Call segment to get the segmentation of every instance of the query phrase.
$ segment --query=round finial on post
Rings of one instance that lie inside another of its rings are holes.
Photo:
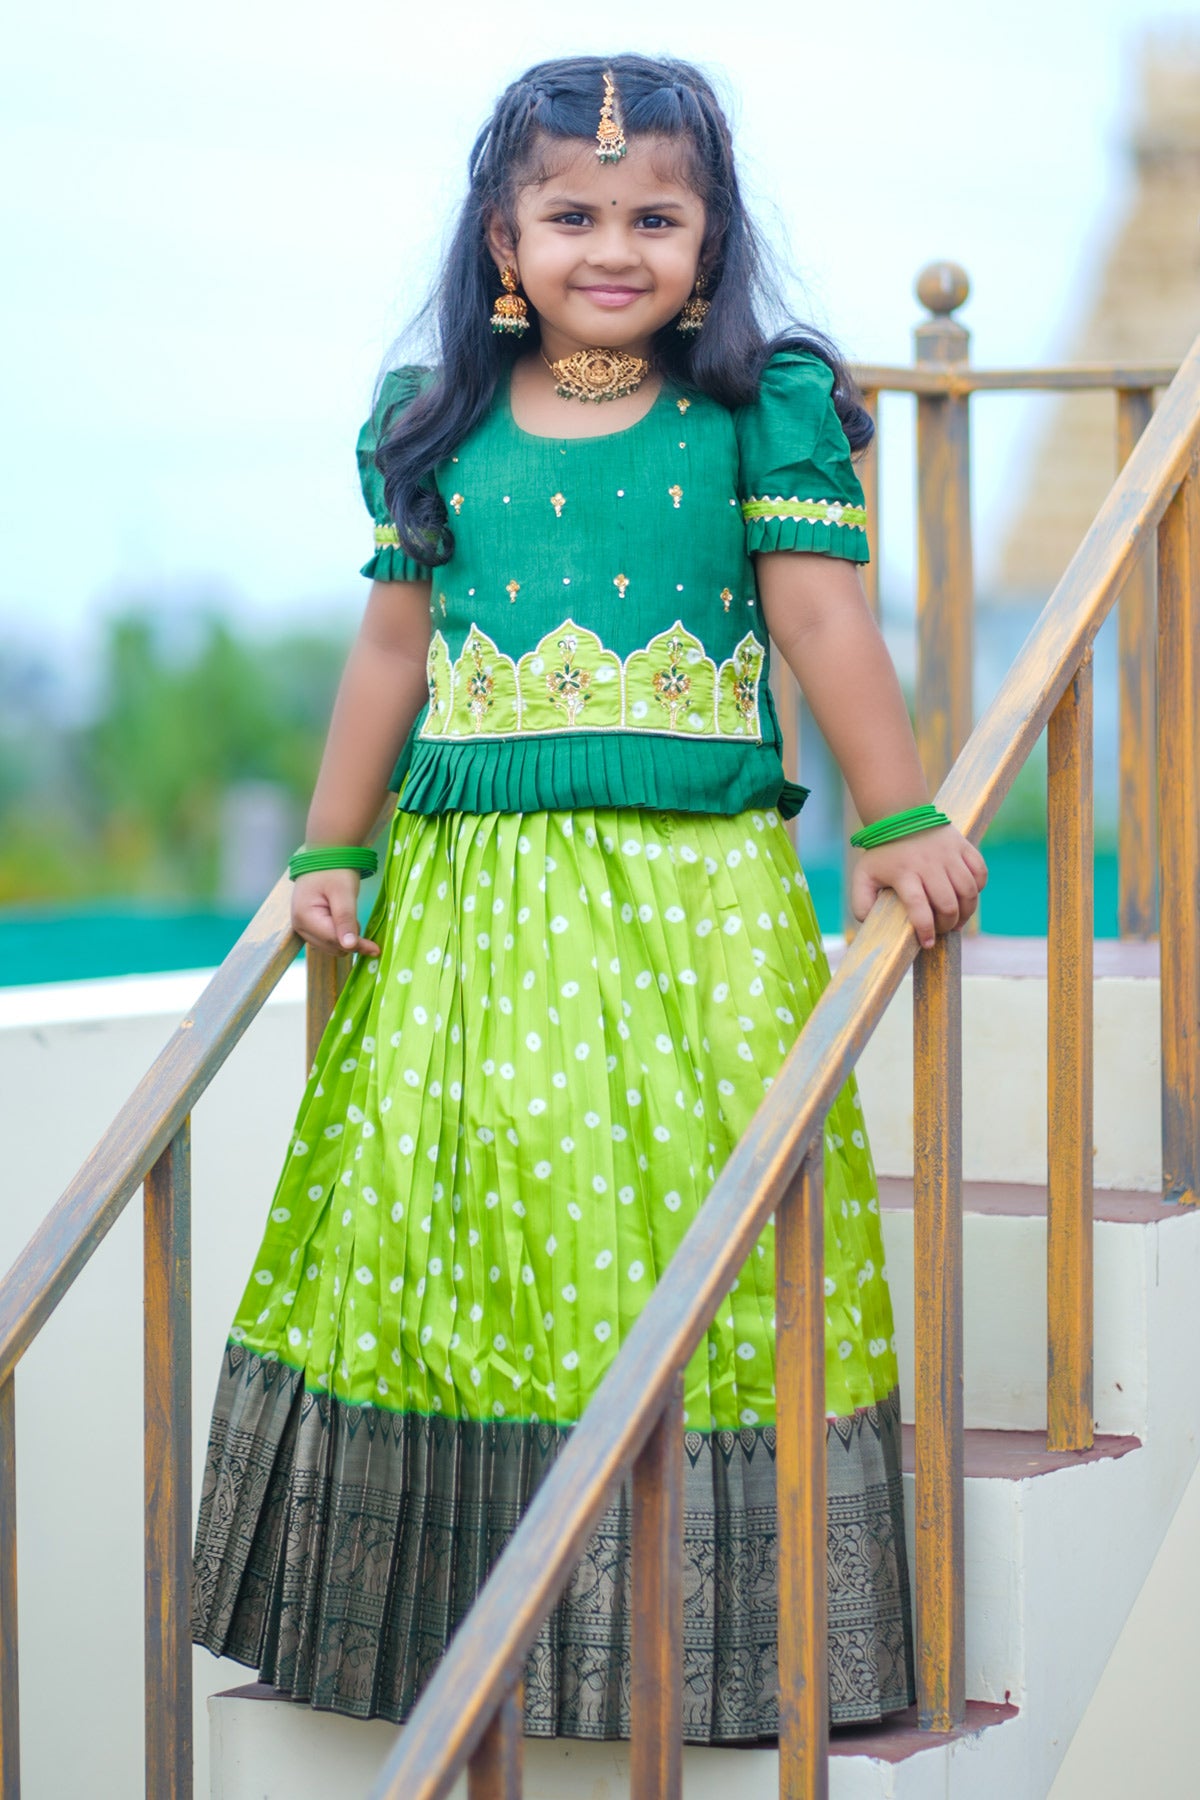
[[[927,265],[918,276],[915,288],[917,297],[930,313],[940,316],[950,315],[965,302],[970,292],[970,283],[966,271],[959,265],[950,261],[939,261]]]

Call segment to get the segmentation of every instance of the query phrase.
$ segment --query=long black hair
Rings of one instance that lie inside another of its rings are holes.
[[[701,332],[686,337],[668,324],[655,337],[654,358],[666,377],[732,408],[754,400],[765,363],[781,347],[807,348],[827,363],[834,372],[833,400],[853,452],[866,448],[875,428],[836,346],[812,326],[795,326],[770,337],[762,321],[769,290],[764,252],[741,197],[729,128],[713,88],[699,70],[684,61],[621,54],[612,58],[578,57],[536,64],[505,90],[470,153],[468,191],[435,293],[438,362],[432,378],[379,443],[376,461],[384,477],[385,496],[405,552],[430,567],[448,561],[454,546],[445,506],[429,478],[486,413],[500,379],[523,348],[520,339],[489,328],[497,274],[485,237],[493,217],[501,220],[516,240],[516,200],[523,186],[540,176],[547,139],[587,141],[595,137],[605,70],[612,73],[626,137],[653,136],[677,141],[686,158],[685,176],[705,208],[706,226],[701,255],[710,307]]]

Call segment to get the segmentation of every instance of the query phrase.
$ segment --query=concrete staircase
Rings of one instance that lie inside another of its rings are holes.
[[[1096,1050],[1096,1449],[1083,1455],[1045,1451],[1045,945],[979,938],[966,944],[964,995],[965,1312],[967,1723],[953,1738],[930,1739],[906,1719],[870,1731],[835,1733],[830,1793],[842,1800],[1044,1800],[1195,1468],[1200,1407],[1195,1378],[1200,1277],[1200,1216],[1161,1204],[1158,1104],[1158,985],[1154,947],[1102,945],[1097,955]],[[300,1800],[364,1794],[395,1733],[390,1725],[351,1723],[277,1701],[263,1688],[241,1686],[209,1700],[214,1800]],[[906,990],[896,998],[859,1071],[882,1185],[884,1230],[909,1418],[912,1392],[911,1012]],[[529,1742],[526,1760],[527,1800],[622,1800],[629,1793],[627,1746]],[[723,1797],[736,1779],[743,1800],[776,1796],[778,1761],[773,1750],[690,1750],[684,1754],[687,1800]]]

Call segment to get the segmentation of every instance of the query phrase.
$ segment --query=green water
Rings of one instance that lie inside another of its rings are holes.
[[[220,962],[248,921],[249,913],[196,909],[176,909],[117,903],[88,909],[0,910],[0,987],[208,967]],[[1000,935],[1044,935],[1046,928],[1046,869],[1044,845],[1003,843],[985,847],[992,876],[983,903],[983,929]],[[826,931],[836,931],[841,917],[841,877],[839,869],[815,860],[805,865],[819,916]],[[1095,860],[1096,935],[1116,937],[1117,873],[1115,854],[1100,852]]]

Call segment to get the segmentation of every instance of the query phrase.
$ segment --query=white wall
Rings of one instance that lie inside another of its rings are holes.
[[[22,1760],[24,1800],[134,1800],[142,1794],[142,1347],[140,1198],[135,1198],[23,1361],[17,1376],[17,1429]],[[5,1187],[0,1212],[0,1268],[6,1270],[198,993],[205,977],[176,975],[0,992],[0,1091],[5,1137]],[[255,1023],[194,1115],[194,1502],[222,1346],[260,1235],[303,1080],[303,975],[296,967]],[[207,1693],[254,1678],[241,1666],[195,1651],[197,1796],[208,1793]]]

